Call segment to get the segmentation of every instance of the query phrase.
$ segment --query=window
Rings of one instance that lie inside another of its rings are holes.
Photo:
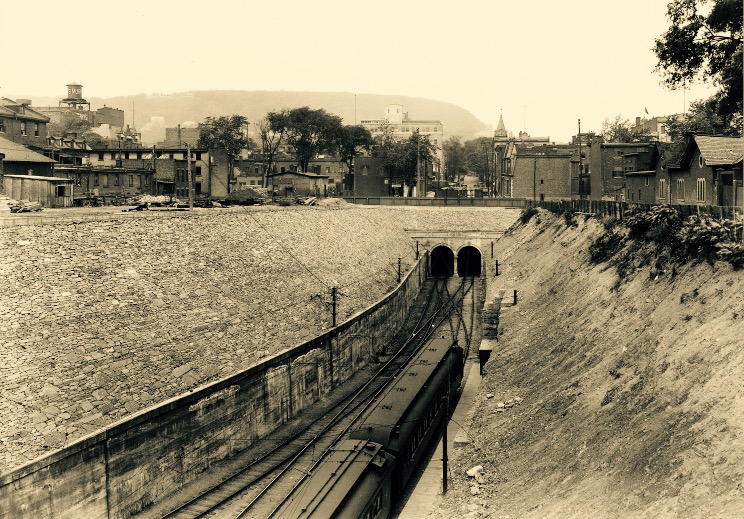
[[[196,194],[200,194],[201,192],[201,186],[202,186],[201,182],[197,182],[196,184],[195,182],[195,189],[194,189]]]
[[[99,152],[98,155],[98,160],[99,162],[104,161],[104,154],[103,152]]]
[[[705,178],[697,178],[697,202],[706,202],[706,182]]]
[[[201,152],[196,152],[195,155],[196,160],[201,160]]]
[[[2,118],[0,118],[0,133],[4,133],[6,131],[5,126],[5,120]]]
[[[650,184],[650,177],[648,176],[646,176],[644,180],[644,184],[647,188]]]
[[[677,179],[676,185],[677,189],[677,199],[681,201],[685,199],[684,186],[684,179]]]
[[[108,174],[104,174],[103,177],[103,187],[109,187],[109,178]]]
[[[56,196],[59,197],[65,197],[66,195],[66,186],[62,185],[58,185],[57,187],[56,185]]]
[[[100,174],[96,173],[94,175],[94,180],[93,184],[96,186],[100,185],[99,184],[99,175]]]
[[[21,121],[20,124],[20,132],[23,136],[27,135],[26,124],[26,122],[25,121]]]
[[[38,123],[34,123],[34,136],[38,137],[39,135],[39,125]]]
[[[198,177],[199,176],[202,174],[201,168],[202,170],[201,166],[197,166],[195,169],[195,173]]]
[[[665,199],[666,197],[666,180],[664,179],[659,179],[659,187],[658,198],[661,199]]]
[[[146,186],[150,186],[150,176],[148,175],[144,177],[144,185]]]
[[[134,185],[134,175],[128,175],[128,183],[129,187],[133,187]]]
[[[123,157],[127,160],[131,159],[130,158],[130,154],[129,152],[125,152],[125,157]]]
[[[143,177],[142,175],[138,175],[138,179],[137,186],[138,188],[142,187],[143,183],[142,179]]]
[[[111,160],[115,160],[116,158],[116,154],[115,152],[111,152],[110,154],[110,158]]]
[[[119,174],[113,174],[114,181],[114,185],[117,186],[119,186]]]

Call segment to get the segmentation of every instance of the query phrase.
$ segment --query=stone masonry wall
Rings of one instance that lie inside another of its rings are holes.
[[[396,329],[419,292],[427,259],[422,258],[398,289],[376,304],[322,335],[244,371],[139,413],[50,455],[32,462],[9,474],[0,475],[0,517],[21,519],[94,517],[125,518],[144,509],[197,478],[215,462],[230,456],[266,436],[308,406],[324,397],[339,383],[368,363],[374,352],[369,348],[359,347],[359,340],[375,335],[385,341]],[[389,323],[390,329],[377,330],[378,321]]]

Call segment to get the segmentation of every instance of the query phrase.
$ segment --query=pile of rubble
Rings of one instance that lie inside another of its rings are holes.
[[[26,200],[14,200],[10,199],[7,203],[11,213],[37,212],[42,210],[42,205],[38,202],[33,202]]]

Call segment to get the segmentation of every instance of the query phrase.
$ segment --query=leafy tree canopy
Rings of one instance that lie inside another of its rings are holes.
[[[272,112],[267,115],[273,131],[281,133],[285,136],[287,144],[293,147],[298,163],[302,172],[307,172],[309,162],[319,154],[325,152],[332,153],[336,151],[342,130],[342,118],[329,114],[323,109],[312,109],[306,106],[300,108],[286,109],[278,113]]]
[[[660,37],[655,40],[654,50],[658,59],[656,70],[661,72],[667,86],[677,88],[702,77],[703,81],[711,81],[718,86],[718,92],[711,101],[714,109],[725,125],[729,124],[731,118],[742,111],[742,21],[743,9],[741,0],[671,0],[666,11],[671,27]]]
[[[207,117],[204,122],[199,124],[199,137],[197,146],[212,149],[223,149],[227,150],[230,160],[239,155],[242,149],[251,147],[251,143],[247,136],[246,131],[248,123],[246,117],[239,115],[232,115],[228,117],[222,116],[215,118],[211,117]]]
[[[649,129],[637,128],[630,123],[628,119],[623,119],[622,115],[617,115],[613,121],[608,118],[605,119],[602,125],[602,130],[601,134],[605,142],[618,143],[643,142],[649,142],[653,140],[652,136]]]
[[[402,141],[395,138],[391,130],[383,128],[381,133],[375,139],[376,144],[372,150],[372,156],[382,159],[383,167],[388,178],[398,178],[410,186],[417,184],[418,180],[419,166],[425,172],[424,164],[433,162],[436,158],[437,147],[430,140],[428,135],[422,135],[418,132],[413,132],[408,139]]]
[[[443,148],[445,164],[445,176],[447,181],[453,181],[458,177],[466,173],[467,169],[466,165],[467,163],[466,150],[460,138],[456,136],[452,136],[443,143]]]
[[[354,159],[361,151],[370,149],[375,142],[369,130],[360,125],[343,125],[339,134],[337,145],[338,152],[341,158],[346,164],[350,173],[353,171],[353,163]]]

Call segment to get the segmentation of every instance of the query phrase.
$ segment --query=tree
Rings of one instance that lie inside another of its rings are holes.
[[[485,182],[488,180],[491,168],[490,162],[493,156],[493,142],[491,137],[481,137],[464,142],[465,161],[466,171],[470,171],[476,174],[480,180]]]
[[[276,122],[277,126],[272,126],[275,132],[282,132],[288,144],[292,146],[301,171],[307,173],[309,162],[320,153],[325,152],[331,153],[336,151],[342,126],[342,121],[340,117],[328,113],[323,109],[312,109],[305,107],[284,110],[278,114],[269,114]]]
[[[435,161],[437,148],[429,139],[428,135],[422,135],[417,131],[413,132],[407,140],[401,141],[395,138],[391,128],[382,128],[380,133],[375,139],[376,144],[372,150],[372,156],[380,159],[386,176],[389,180],[389,185],[393,184],[393,179],[397,179],[411,187],[418,184],[419,173],[426,174],[427,166]]]
[[[602,135],[605,142],[616,143],[649,142],[653,139],[649,129],[637,128],[630,123],[628,119],[623,119],[622,115],[617,115],[613,122],[606,118],[603,123],[601,136]]]
[[[701,78],[705,81],[711,81],[718,86],[718,91],[711,103],[724,125],[729,125],[734,115],[742,113],[742,21],[743,9],[741,0],[671,0],[666,11],[671,26],[661,37],[656,39],[654,48],[658,61],[656,71],[661,72],[665,84],[674,89]],[[700,13],[701,8],[711,1],[712,7],[706,15]]]
[[[91,125],[85,117],[70,111],[62,114],[60,123],[56,123],[52,122],[48,124],[48,133],[51,135],[57,135],[66,136],[74,134],[81,138],[93,148],[102,148],[108,146],[108,140],[100,135],[92,131]]]
[[[228,157],[228,178],[232,179],[233,166],[235,158],[239,155],[242,149],[251,147],[251,143],[247,136],[246,131],[248,122],[246,117],[239,115],[233,115],[228,117],[222,116],[217,118],[207,117],[204,122],[198,125],[199,130],[198,147],[210,149],[225,149]]]
[[[250,147],[250,142],[246,134],[246,128],[248,124],[246,117],[239,115],[233,115],[228,117],[222,116],[215,118],[211,117],[207,117],[204,122],[198,125],[199,132],[198,147],[212,149],[226,149],[231,161],[240,154],[241,150]]]
[[[283,140],[286,126],[284,122],[282,113],[270,112],[256,124],[258,128],[261,141],[261,148],[265,163],[262,181],[262,186],[267,188],[268,182],[268,174],[272,169],[274,158]]]
[[[467,172],[466,163],[466,158],[465,149],[460,138],[456,136],[452,136],[443,143],[443,147],[445,164],[445,180],[452,181]]]
[[[349,174],[353,173],[353,165],[355,157],[363,150],[369,150],[374,143],[371,133],[367,129],[360,125],[344,125],[341,129],[336,147],[342,161],[347,165]]]

